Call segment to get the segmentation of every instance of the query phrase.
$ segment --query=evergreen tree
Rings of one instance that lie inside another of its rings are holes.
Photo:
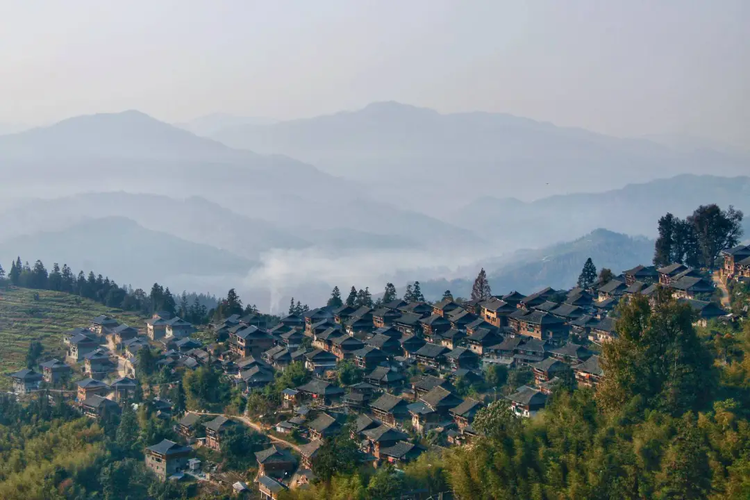
[[[32,341],[29,346],[26,357],[26,362],[27,368],[33,368],[36,364],[38,359],[41,355],[43,351],[43,347],[40,341]]]
[[[289,315],[292,315],[296,313],[296,308],[294,298],[293,296],[290,301],[290,304],[288,312]]]
[[[655,253],[653,261],[654,265],[658,267],[663,267],[672,263],[674,253],[673,248],[674,243],[673,238],[675,227],[675,217],[670,213],[668,213],[659,219],[658,224],[658,231],[659,235],[655,244]]]
[[[403,299],[406,302],[414,302],[414,298],[413,287],[411,284],[407,284],[405,292]]]
[[[596,281],[597,277],[597,270],[590,256],[586,261],[579,277],[577,285],[583,289],[588,289]]]
[[[227,296],[225,303],[224,317],[228,317],[235,314],[242,315],[243,311],[242,302],[239,297],[234,288],[233,288],[228,291]]]
[[[700,265],[699,258],[699,250],[697,237],[693,225],[687,221],[676,218],[673,223],[672,246],[673,255],[671,260],[675,263],[681,263],[692,267],[696,267]]]
[[[357,292],[356,287],[352,286],[349,294],[346,300],[346,305],[350,307],[354,307],[357,300]]]
[[[17,261],[13,261],[11,267],[8,277],[12,285],[18,286],[20,282],[21,266],[17,264],[20,263],[20,258],[18,258]]]
[[[74,289],[75,278],[73,274],[71,269],[65,263],[62,268],[61,277],[61,285],[60,290],[67,293],[72,293]]]
[[[442,300],[448,300],[453,301],[454,299],[452,294],[450,290],[447,290],[443,292]]]
[[[173,296],[168,287],[164,291],[162,307],[160,309],[172,315],[176,315],[176,302]]]
[[[5,272],[1,264],[0,266],[0,282],[2,282],[4,280],[5,276]]]
[[[140,448],[138,441],[140,430],[137,417],[130,404],[125,404],[122,411],[120,421],[116,433],[116,442],[123,451],[127,457]]]
[[[714,269],[716,261],[722,250],[736,246],[739,242],[743,232],[741,223],[743,218],[743,213],[730,206],[728,211],[723,211],[715,204],[701,206],[695,210],[693,214],[687,218],[687,222],[692,226],[697,244],[698,256],[702,265],[710,269]]]
[[[471,300],[487,300],[492,296],[490,287],[485,270],[482,268],[479,273],[473,285],[471,296]]]
[[[337,308],[342,307],[343,303],[340,291],[338,287],[339,286],[335,286],[332,291],[331,296],[327,302],[327,306],[331,308]]]
[[[172,399],[173,407],[175,413],[179,415],[185,411],[186,407],[186,397],[183,385],[180,379],[173,390],[174,394],[171,399]]]
[[[75,286],[75,293],[80,296],[86,296],[87,282],[83,271],[79,271],[79,275],[78,273]]]
[[[387,304],[394,301],[398,300],[397,292],[396,288],[393,283],[387,283],[385,287],[384,293],[382,299],[382,303]]]
[[[420,283],[419,281],[415,281],[413,285],[412,292],[413,300],[419,302],[425,302],[425,298],[423,294],[422,293]]]
[[[157,283],[153,284],[149,297],[151,304],[151,312],[154,313],[161,311],[163,307],[164,301],[164,290],[162,286]]]
[[[62,291],[62,276],[60,268],[58,263],[54,263],[53,268],[48,277],[48,289],[56,291]]]

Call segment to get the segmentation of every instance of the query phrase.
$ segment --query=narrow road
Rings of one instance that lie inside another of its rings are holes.
[[[713,273],[712,278],[713,281],[722,293],[721,305],[728,310],[731,308],[731,303],[728,290],[725,284],[721,279],[718,271]]]
[[[272,442],[284,444],[298,452],[300,452],[299,446],[293,443],[277,437],[266,433],[264,429],[259,424],[252,421],[248,418],[244,416],[238,416],[219,413],[199,412],[190,412],[193,413],[209,416],[223,416],[230,419],[238,420],[247,426],[267,436]]]

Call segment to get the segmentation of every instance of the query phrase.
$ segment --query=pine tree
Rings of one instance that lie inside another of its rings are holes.
[[[670,213],[668,213],[659,219],[658,224],[658,231],[659,235],[655,244],[655,253],[653,261],[654,265],[658,267],[667,266],[673,262],[674,247],[675,217]]]
[[[350,307],[354,307],[356,303],[357,299],[357,292],[356,287],[352,286],[349,294],[346,300],[346,305]]]
[[[12,263],[11,269],[8,276],[12,285],[16,286],[20,286],[20,279],[22,268],[20,257],[18,257],[16,261]]]
[[[382,299],[382,303],[387,304],[394,301],[398,300],[397,291],[395,286],[391,283],[386,283],[385,290]]]
[[[223,312],[227,317],[236,314],[241,315],[243,312],[242,302],[239,297],[234,288],[233,288],[228,291],[226,300],[224,303],[225,310]]]
[[[488,300],[491,296],[491,289],[487,277],[485,270],[482,268],[480,272],[475,280],[472,290],[471,297],[472,300]]]
[[[125,404],[123,409],[118,427],[116,433],[116,444],[122,448],[126,455],[130,455],[138,446],[138,440],[140,432],[137,417],[130,404]]]
[[[288,314],[291,315],[295,314],[296,310],[294,298],[293,296],[290,301],[290,305],[288,310]]]
[[[412,284],[407,284],[403,300],[407,302],[414,302],[414,295],[413,288]]]
[[[421,291],[420,281],[415,281],[412,290],[413,300],[417,302],[425,302],[425,298]]]
[[[73,292],[75,279],[71,270],[65,263],[62,268],[61,277],[61,285],[60,290],[64,292],[71,293]]]
[[[447,300],[454,301],[453,296],[450,290],[445,290],[442,297],[442,300]]]
[[[62,277],[60,268],[58,263],[54,263],[53,268],[48,277],[48,289],[56,291],[61,291],[62,287]]]
[[[1,264],[0,267],[0,281],[3,281],[5,277],[5,272]]]
[[[578,279],[577,287],[584,289],[588,289],[596,281],[597,277],[597,270],[590,256],[586,261],[583,268],[581,273]]]
[[[331,308],[340,308],[343,304],[340,291],[338,287],[339,286],[335,286],[332,291],[331,296],[327,302],[327,306]]]
[[[176,303],[174,298],[168,287],[164,291],[162,310],[173,316],[176,312]]]

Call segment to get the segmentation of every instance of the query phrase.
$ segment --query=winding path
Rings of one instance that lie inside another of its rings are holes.
[[[213,416],[223,416],[230,419],[238,420],[247,426],[267,436],[272,442],[284,444],[298,452],[300,452],[299,446],[293,443],[277,437],[267,433],[265,431],[260,424],[252,421],[248,418],[244,416],[231,415],[220,413],[198,412],[190,412],[202,415]]]
[[[717,287],[722,293],[721,301],[721,305],[728,310],[731,309],[731,302],[729,297],[729,293],[727,288],[720,276],[719,271],[713,272],[712,279]]]

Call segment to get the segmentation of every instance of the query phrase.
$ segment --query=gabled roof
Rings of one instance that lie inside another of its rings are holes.
[[[363,431],[363,433],[367,438],[376,443],[381,442],[405,440],[409,438],[408,435],[398,430],[386,425],[381,425],[381,426],[371,429]]]
[[[583,315],[583,309],[578,306],[565,303],[551,310],[550,313],[556,316],[561,316],[565,318],[575,318],[579,317]]]
[[[495,297],[491,297],[491,298],[479,303],[479,306],[487,310],[495,312],[509,310],[513,310],[517,307],[504,300],[499,299]],[[518,299],[520,302],[521,298]]]
[[[462,347],[458,347],[445,354],[445,358],[457,360],[464,358],[478,358],[477,354],[470,350]]]
[[[414,388],[426,391],[429,391],[438,386],[450,389],[453,389],[449,381],[445,379],[429,375],[423,375],[414,381],[413,384]]]
[[[101,387],[110,387],[104,382],[91,378],[87,378],[76,383],[78,387],[84,388]]]
[[[405,400],[397,396],[387,393],[385,393],[373,402],[370,403],[370,407],[381,411],[390,413],[395,408],[399,406],[405,408],[408,404]]]
[[[413,326],[419,323],[422,318],[422,315],[407,312],[403,314],[398,318],[394,319],[394,323]]]
[[[103,326],[114,326],[120,324],[116,320],[106,315],[102,315],[95,317],[92,321],[93,324]]]
[[[53,359],[47,361],[39,364],[40,367],[49,369],[62,368],[70,368],[68,365],[61,361],[57,359],[53,358]]]
[[[241,372],[239,377],[246,383],[269,383],[274,380],[274,376],[272,372],[257,365]]]
[[[133,387],[133,388],[137,386],[137,382],[130,378],[126,377],[122,377],[112,382],[110,386],[116,388],[122,388]]]
[[[88,333],[76,333],[71,336],[68,340],[69,343],[75,345],[85,343],[96,343],[95,334],[90,332]]]
[[[564,345],[560,347],[553,349],[551,352],[558,355],[578,359],[584,359],[592,353],[588,349],[581,345],[569,342]]]
[[[362,348],[365,344],[357,338],[347,335],[343,335],[343,336],[332,339],[332,343],[340,347],[345,346],[353,348]]]
[[[430,406],[432,409],[437,411],[440,408],[453,408],[461,404],[462,400],[450,391],[442,387],[438,386],[422,396],[419,400]]]
[[[592,374],[598,376],[602,376],[604,373],[600,366],[599,361],[599,355],[594,355],[584,362],[574,367],[574,371]]]
[[[312,351],[305,354],[305,357],[309,360],[313,362],[318,361],[318,362],[327,361],[333,361],[337,360],[336,356],[324,350],[320,349],[316,349]]]
[[[546,288],[527,296],[519,301],[523,304],[529,304],[537,302],[543,302],[546,298],[555,293],[555,290],[550,287],[546,287]],[[505,296],[502,300],[508,300]]]
[[[202,418],[199,414],[187,412],[179,421],[179,425],[190,428],[194,427],[200,420]]]
[[[688,304],[692,309],[698,313],[701,318],[711,318],[715,317],[726,316],[728,313],[716,304],[712,302],[689,299],[679,299],[678,302]]]
[[[137,335],[137,329],[129,326],[126,324],[121,324],[116,327],[112,329],[112,333],[119,334],[123,333],[127,331],[135,332]]]
[[[588,315],[584,315],[582,316],[569,322],[571,326],[587,327],[599,321],[595,317]]]
[[[254,325],[250,326],[246,326],[239,330],[235,332],[236,336],[243,339],[254,338],[270,338],[271,336],[264,330]]]
[[[263,476],[259,476],[258,481],[260,483],[269,491],[275,494],[287,489],[285,485],[266,475],[261,475]]]
[[[704,291],[708,292],[713,290],[713,286],[704,279],[699,277],[688,276],[684,276],[669,285],[673,288],[680,290],[694,290],[699,292]]]
[[[380,449],[380,455],[390,457],[401,460],[407,458],[412,459],[422,453],[425,449],[420,446],[407,441],[400,441],[390,447]]]
[[[358,358],[365,358],[379,356],[385,357],[385,354],[381,350],[376,347],[370,345],[366,345],[366,346],[362,348],[352,352],[352,355]]]
[[[507,397],[510,400],[516,403],[524,405],[537,404],[545,404],[548,396],[540,391],[527,386],[522,386],[514,393]]]
[[[668,276],[673,276],[682,272],[689,268],[683,264],[679,263],[674,263],[667,266],[658,269],[658,273],[664,274]]]
[[[320,379],[314,378],[298,388],[299,391],[314,394],[321,396],[329,396],[343,394],[343,389],[334,385],[327,381]]]
[[[635,294],[640,293],[649,286],[648,284],[640,281],[636,281],[626,288],[625,293],[630,294]]]
[[[359,414],[355,422],[354,427],[356,433],[360,433],[366,430],[374,428],[379,426],[382,424],[377,420],[372,418],[365,414]]]
[[[392,309],[399,309],[409,304],[405,301],[401,299],[396,299],[396,300],[383,304],[383,306]]]
[[[746,255],[750,256],[750,245],[741,245],[728,249],[723,250],[722,253],[728,255]]]
[[[532,368],[540,370],[544,372],[556,371],[564,369],[567,365],[561,361],[555,358],[547,358],[539,362],[532,364]]]
[[[509,302],[519,302],[523,300],[526,296],[516,291],[513,291],[500,297],[502,301]]]
[[[208,429],[218,432],[232,425],[236,425],[236,422],[224,416],[217,416],[216,418],[204,424],[204,426]]]
[[[647,266],[639,265],[631,269],[624,271],[623,274],[627,276],[632,276],[637,278],[641,278],[656,277],[657,273],[656,269],[652,266]]]
[[[259,464],[278,463],[292,463],[297,462],[288,450],[273,445],[269,448],[255,453],[256,459]]]
[[[613,279],[599,288],[599,291],[603,293],[611,294],[620,292],[624,292],[627,288],[627,286],[624,282],[617,279]]]
[[[481,409],[483,405],[481,402],[471,398],[466,398],[462,403],[455,407],[449,410],[450,413],[460,417],[469,418],[473,417],[479,409]]]
[[[328,340],[332,340],[336,338],[347,336],[347,334],[343,331],[339,325],[328,328],[321,332],[315,334],[315,338],[321,340],[327,341]]]
[[[167,455],[192,451],[192,448],[188,446],[183,446],[170,440],[164,439],[158,444],[147,447],[147,450],[163,455]]]
[[[322,440],[314,440],[310,442],[303,445],[299,446],[300,453],[303,457],[312,458],[316,455],[318,450],[322,446],[323,442]]]
[[[82,403],[83,406],[94,408],[106,407],[115,408],[120,408],[115,402],[103,397],[99,395],[91,395],[85,399]]]
[[[438,344],[427,343],[415,352],[416,356],[422,356],[428,358],[437,358],[445,354],[451,350],[446,347]]]
[[[34,381],[40,380],[44,377],[32,369],[25,368],[17,372],[11,374],[11,378],[18,379],[25,381]]]
[[[316,419],[311,422],[307,425],[310,429],[314,430],[322,434],[325,434],[340,426],[335,418],[330,415],[326,413],[320,413]]]
[[[364,342],[367,344],[381,349],[385,346],[390,345],[394,347],[400,347],[400,342],[396,338],[386,335],[378,333],[369,339]]]
[[[555,302],[547,300],[546,301],[534,307],[535,310],[548,312],[560,306],[561,305],[556,302]]]
[[[420,322],[426,325],[432,326],[434,324],[441,324],[439,323],[445,324],[449,323],[448,319],[447,319],[442,316],[434,314],[426,318],[420,320]]]
[[[605,317],[595,324],[591,326],[592,329],[612,333],[616,332],[616,319],[609,317]]]
[[[443,339],[458,340],[462,339],[468,336],[465,331],[453,328],[445,332],[441,335]]]
[[[472,335],[467,338],[467,341],[474,343],[478,343],[484,345],[497,343],[497,342],[501,341],[502,337],[496,334],[494,330],[480,328]]]
[[[379,366],[374,369],[366,378],[371,379],[378,380],[382,382],[390,383],[405,379],[401,373],[388,367]]]
[[[605,300],[593,303],[593,306],[598,309],[611,309],[615,307],[619,302],[619,297],[614,297]]]

